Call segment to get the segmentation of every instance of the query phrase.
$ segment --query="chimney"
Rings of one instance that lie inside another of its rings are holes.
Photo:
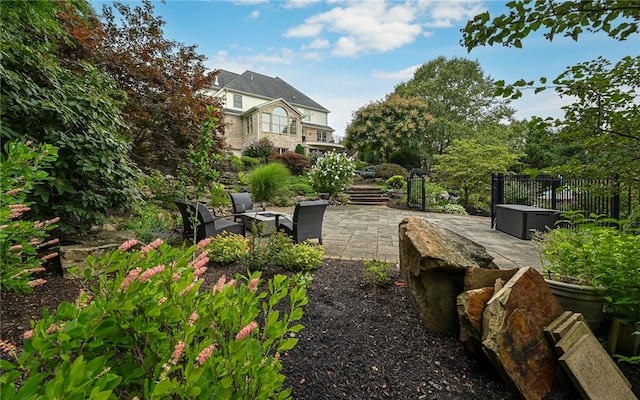
[[[214,84],[215,86],[219,86],[219,80],[217,74],[215,77]]]

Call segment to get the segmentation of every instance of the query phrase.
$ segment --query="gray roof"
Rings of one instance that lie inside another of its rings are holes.
[[[281,98],[292,104],[304,107],[316,109],[329,112],[328,110],[283,80],[278,77],[274,78],[247,70],[240,75],[226,70],[219,70],[217,84],[214,83],[213,88],[217,90],[224,88],[235,91],[251,94],[270,99],[276,99]]]

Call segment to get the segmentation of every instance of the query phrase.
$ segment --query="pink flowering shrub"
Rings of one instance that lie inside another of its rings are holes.
[[[62,302],[53,316],[45,309],[42,319],[33,323],[25,338],[22,354],[17,355],[11,344],[1,343],[0,350],[15,355],[13,363],[0,359],[2,398],[172,398],[283,399],[289,397],[290,389],[284,389],[280,353],[293,348],[298,340],[290,336],[304,328],[300,323],[307,300],[306,291],[290,282],[286,276],[276,275],[261,291],[260,272],[230,278],[222,277],[208,290],[203,290],[201,270],[209,256],[205,246],[174,248],[164,243],[154,242],[152,246],[132,247],[130,242],[98,259],[88,258],[87,281],[98,275],[98,281],[86,286],[75,304]],[[277,311],[283,301],[288,312]]]
[[[48,239],[48,232],[56,227],[58,218],[46,221],[35,221],[28,219],[32,204],[27,197],[35,185],[50,178],[44,170],[57,158],[57,150],[49,145],[36,146],[29,142],[14,141],[6,144],[0,155],[0,278],[0,289],[21,292],[30,292],[33,287],[46,283],[43,279],[32,279],[32,274],[44,270],[43,264],[49,259],[56,257],[57,253],[47,253],[42,251],[57,243],[58,239]]]

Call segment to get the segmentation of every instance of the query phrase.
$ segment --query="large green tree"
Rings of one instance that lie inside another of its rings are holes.
[[[0,5],[2,20],[0,27],[1,48],[0,87],[1,138],[3,142],[13,139],[32,140],[37,143],[50,143],[59,149],[59,157],[48,172],[54,179],[35,188],[31,217],[39,219],[48,219],[57,216],[61,217],[60,225],[64,230],[86,229],[102,220],[107,209],[127,208],[139,198],[137,186],[137,169],[128,156],[129,145],[119,133],[125,128],[120,112],[126,95],[117,89],[114,81],[94,66],[82,60],[70,31],[71,26],[76,32],[90,32],[96,28],[96,19],[87,1],[79,1],[34,2],[2,1]]]
[[[513,152],[505,146],[482,144],[475,140],[463,139],[456,139],[444,154],[435,156],[437,164],[433,167],[435,180],[448,189],[461,192],[461,204],[466,208],[477,202],[489,202],[492,173],[504,173],[510,170],[522,155]]]
[[[99,45],[89,56],[92,61],[110,75],[127,94],[127,100],[124,109],[124,117],[128,127],[124,132],[133,145],[132,154],[138,164],[171,170],[185,159],[189,144],[196,145],[200,127],[208,118],[207,106],[214,110],[212,117],[221,120],[222,116],[220,104],[212,98],[202,94],[202,89],[212,82],[215,73],[207,72],[203,63],[206,58],[196,52],[196,46],[187,46],[175,41],[166,39],[163,35],[164,22],[161,17],[155,16],[152,1],[145,0],[139,5],[133,6],[119,2],[103,7],[103,34],[97,38]],[[224,132],[224,125],[218,125],[217,134],[221,139]],[[212,151],[219,150],[225,143],[220,139]]]
[[[513,120],[514,110],[508,106],[509,101],[495,96],[495,86],[493,80],[483,72],[478,61],[455,57],[450,60],[442,56],[423,65],[417,69],[412,79],[395,87],[395,93],[403,97],[419,97],[425,100],[428,105],[429,114],[433,116],[435,120],[431,127],[432,131],[431,136],[435,138],[435,154],[440,154],[450,145],[453,139],[473,138],[480,129],[489,129],[494,126],[496,131],[504,130],[496,128],[504,122]]]
[[[542,129],[551,127],[558,132],[557,138],[567,143],[583,145],[588,157],[583,157],[586,163],[574,158],[562,172],[585,174],[603,177],[616,176],[630,184],[640,179],[640,108],[638,97],[640,90],[640,54],[630,54],[617,61],[612,62],[601,57],[569,67],[553,81],[541,76],[537,81],[521,79],[511,84],[498,81],[498,94],[512,98],[521,96],[521,88],[535,88],[536,93],[552,87],[559,95],[575,97],[573,104],[563,107],[564,119],[537,121],[543,124]],[[546,39],[552,41],[558,34],[577,40],[585,32],[602,32],[614,40],[638,40],[638,22],[640,14],[640,2],[607,0],[571,1],[526,0],[508,2],[509,13],[492,18],[488,11],[478,15],[463,28],[462,44],[470,51],[477,46],[499,44],[510,47],[523,47],[522,41],[533,32],[542,31]]]
[[[397,95],[390,95],[384,100],[371,103],[354,112],[352,120],[346,130],[345,146],[363,153],[375,153],[381,155],[381,162],[388,162],[391,154],[404,149],[411,149],[419,160],[426,160],[433,154],[438,145],[438,139],[432,136],[433,131],[430,127],[434,120],[430,114],[428,104],[420,97],[404,98]]]

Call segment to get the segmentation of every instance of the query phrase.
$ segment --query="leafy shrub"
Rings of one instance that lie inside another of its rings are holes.
[[[321,151],[317,150],[313,150],[311,151],[310,151],[307,157],[310,162],[311,165],[314,166],[318,160],[324,156],[324,155]]]
[[[43,222],[29,220],[27,217],[32,203],[27,201],[27,196],[38,183],[51,179],[44,170],[57,158],[57,149],[50,145],[32,146],[31,142],[12,141],[5,144],[4,152],[0,152],[0,186],[4,192],[0,197],[0,259],[2,264],[0,270],[0,288],[18,292],[30,292],[34,286],[44,283],[44,280],[32,280],[32,274],[44,270],[43,263],[58,255],[54,253],[46,255],[40,254],[43,248],[57,243],[57,239],[47,241],[49,232],[56,227],[57,218]]]
[[[240,170],[237,177],[239,186],[240,185],[249,185],[249,175],[241,171]]]
[[[315,193],[314,189],[311,185],[307,176],[292,176],[290,181],[289,188],[290,193],[296,195],[307,196],[311,196]]]
[[[386,180],[396,175],[399,175],[405,177],[409,175],[408,171],[403,167],[397,164],[388,163],[384,163],[377,166],[376,170],[377,176],[385,180]]]
[[[255,201],[270,201],[283,191],[286,191],[289,180],[290,174],[289,170],[281,163],[274,162],[259,167],[253,170],[249,176],[249,180],[250,190]]]
[[[231,205],[231,200],[229,196],[225,190],[225,186],[218,182],[212,182],[210,186],[211,205],[214,207],[222,207]]]
[[[375,166],[365,166],[360,170],[359,174],[364,178],[369,179],[373,179],[377,177],[377,171],[376,173],[377,167]]]
[[[311,242],[306,241],[301,243],[283,247],[282,249],[275,254],[275,264],[289,271],[309,271],[317,268],[322,265],[325,251],[321,245],[317,245]]]
[[[365,268],[365,272],[364,281],[369,284],[376,286],[382,286],[386,285],[390,283],[390,279],[388,274],[391,268],[390,264],[386,262],[377,260],[370,261],[364,261]]]
[[[86,279],[100,278],[96,284],[89,285],[74,304],[62,302],[53,315],[45,310],[42,317],[26,335],[22,354],[12,361],[2,360],[3,393],[13,393],[17,380],[23,382],[16,398],[172,398],[234,398],[238,399],[287,398],[291,389],[283,389],[284,376],[278,354],[294,347],[299,340],[290,336],[304,328],[300,323],[307,300],[306,291],[292,284],[286,276],[276,275],[268,283],[268,292],[261,292],[260,273],[252,273],[229,280],[224,276],[209,290],[201,290],[203,272],[208,259],[201,251],[208,244],[206,240],[196,245],[176,249],[157,240],[135,252],[129,249],[138,243],[131,240],[98,260],[90,259]],[[286,298],[288,313],[277,311]]]
[[[407,180],[405,176],[396,175],[388,179],[384,183],[386,187],[396,189],[400,189],[406,187],[406,182]]]
[[[137,205],[136,210],[124,224],[124,228],[134,232],[137,239],[145,242],[149,242],[158,237],[167,237],[171,228],[174,226],[174,221],[168,212],[151,202],[146,202]]]
[[[448,203],[443,206],[442,210],[444,213],[451,214],[463,215],[467,215],[467,212],[463,206],[459,204],[453,203]]]
[[[629,216],[625,223],[624,222],[623,228],[625,232],[630,233],[640,234],[640,207],[636,207]]]
[[[303,146],[299,143],[298,143],[295,148],[295,153],[299,154],[304,155],[304,150]]]
[[[245,168],[250,170],[258,166],[262,163],[261,159],[252,157],[244,156],[240,158]]]
[[[298,287],[303,288],[306,290],[310,289],[312,284],[313,278],[313,274],[309,272],[296,272],[291,278],[291,283]]]
[[[360,160],[356,160],[355,163],[355,170],[360,171],[368,165],[369,164],[364,161]]]
[[[238,234],[228,233],[224,232],[224,233],[213,238],[206,248],[209,253],[209,259],[213,262],[223,264],[229,264],[240,261],[246,257],[249,247],[248,239],[243,236]]]
[[[266,138],[262,138],[256,142],[251,143],[245,148],[243,152],[243,156],[251,157],[259,159],[266,163],[268,159],[276,154],[275,148],[273,144],[270,140]]]
[[[240,157],[233,155],[232,155],[229,160],[233,171],[238,172],[240,172],[244,170],[245,166],[243,161]]]
[[[326,154],[316,162],[309,175],[311,184],[316,191],[320,193],[327,193],[330,195],[334,195],[343,190],[351,182],[354,169],[354,160],[343,153],[339,153],[331,152]]]
[[[281,162],[289,169],[292,174],[297,175],[301,175],[308,170],[311,166],[306,156],[292,152],[286,152],[276,156],[271,159],[274,161]]]

